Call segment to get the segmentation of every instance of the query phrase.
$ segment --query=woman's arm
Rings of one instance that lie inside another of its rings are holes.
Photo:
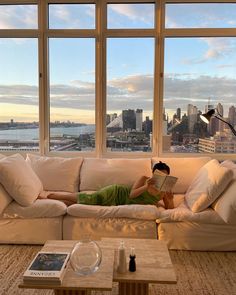
[[[133,199],[138,197],[139,196],[144,192],[147,191],[152,195],[154,196],[161,192],[154,187],[155,181],[154,179],[146,176],[143,176],[137,180],[132,187],[131,190],[129,197],[129,198]]]
[[[146,191],[148,186],[147,181],[149,178],[145,176],[143,176],[137,180],[133,185],[130,192],[129,198],[133,199],[138,197],[140,195],[145,191]]]

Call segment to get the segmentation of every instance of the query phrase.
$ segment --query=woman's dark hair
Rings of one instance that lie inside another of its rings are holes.
[[[157,163],[153,166],[152,171],[153,173],[155,170],[159,170],[163,171],[161,170],[166,170],[169,175],[170,173],[170,169],[168,165],[160,161],[158,162],[160,163]]]

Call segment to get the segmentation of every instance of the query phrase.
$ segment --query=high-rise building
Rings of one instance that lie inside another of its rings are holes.
[[[213,126],[215,130],[214,131],[212,127],[211,133],[214,135],[217,131],[223,132],[226,127],[226,124],[223,122],[216,119],[215,121],[215,125],[214,123],[215,126]],[[218,112],[220,115],[221,116],[223,117],[224,113],[223,105],[220,103],[218,103],[216,108]],[[216,126],[217,124],[219,126]]]
[[[149,136],[150,133],[152,133],[152,120],[149,119],[149,116],[146,116],[146,119],[143,123],[143,130],[146,136]]]
[[[138,131],[142,131],[143,114],[143,110],[141,109],[137,109],[136,112],[136,130]]]
[[[178,120],[181,120],[181,108],[177,108],[176,112],[176,116]]]
[[[188,120],[188,125],[189,133],[193,133],[193,131],[195,123],[197,123],[198,114],[198,110],[197,107],[191,104],[188,104],[187,112]]]
[[[233,106],[232,105],[229,109],[228,117],[228,121],[232,126],[236,126],[236,108]]]
[[[126,110],[122,110],[122,115],[123,127],[123,131],[131,131],[136,129],[136,115],[134,110],[130,109]]]

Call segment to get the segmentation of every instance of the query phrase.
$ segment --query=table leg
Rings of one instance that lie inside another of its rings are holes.
[[[148,295],[149,293],[149,287],[148,283],[139,283],[123,282],[119,282],[119,295]]]
[[[89,290],[67,290],[59,289],[55,289],[54,291],[54,295],[91,295],[91,291]]]

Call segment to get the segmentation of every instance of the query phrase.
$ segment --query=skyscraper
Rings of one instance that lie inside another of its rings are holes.
[[[235,106],[231,106],[229,109],[228,117],[229,121],[228,121],[232,126],[236,126],[236,110]]]
[[[136,112],[136,130],[138,131],[142,131],[143,114],[143,110],[141,109],[137,109]]]
[[[122,115],[123,127],[123,131],[128,131],[135,130],[136,128],[136,115],[134,110],[130,109],[126,110],[122,110]]]
[[[197,123],[197,119],[198,111],[197,107],[191,104],[188,104],[187,112],[188,118],[188,125],[189,133],[193,133],[193,131],[195,123]]]

